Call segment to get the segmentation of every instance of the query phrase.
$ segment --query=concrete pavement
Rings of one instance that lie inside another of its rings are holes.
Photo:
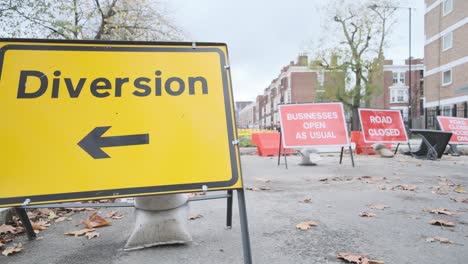
[[[468,198],[468,194],[454,193],[455,186],[449,186],[447,195],[434,193],[442,182],[460,185],[468,191],[468,156],[457,157],[445,156],[440,161],[426,161],[398,155],[393,159],[384,159],[374,156],[356,156],[356,167],[352,168],[349,155],[345,156],[342,166],[338,164],[339,156],[335,154],[323,154],[318,166],[304,167],[294,165],[301,159],[296,156],[288,157],[289,169],[276,165],[277,158],[242,155],[242,162],[245,186],[251,188],[268,187],[269,190],[246,191],[250,233],[254,263],[345,263],[336,259],[336,254],[342,252],[363,253],[368,254],[370,258],[398,264],[407,263],[465,263],[468,258],[466,247],[468,243],[468,203],[454,202],[451,198]],[[42,239],[28,242],[23,235],[14,242],[23,241],[25,249],[16,255],[8,257],[0,256],[0,263],[8,264],[19,263],[107,263],[117,264],[130,263],[243,263],[237,203],[235,198],[234,207],[234,225],[232,230],[224,229],[226,200],[217,200],[190,202],[190,211],[204,217],[189,222],[194,241],[187,245],[158,247],[136,251],[122,251],[123,246],[133,227],[132,208],[118,208],[126,216],[119,220],[112,220],[112,226],[96,229],[102,236],[89,240],[84,237],[67,237],[62,233],[80,229],[79,223],[91,212],[76,213],[72,220],[54,224],[39,235]],[[304,221],[315,221],[320,224],[307,231],[297,230],[295,225]],[[455,222],[455,228],[429,225],[431,219],[440,219]],[[437,236],[448,238],[456,244],[428,243],[425,238]],[[445,208],[456,214],[451,216],[431,214],[423,209]],[[384,210],[375,210],[368,208],[368,204],[384,204],[390,206]],[[391,189],[400,185],[416,185],[415,191]],[[363,211],[376,213],[377,217],[363,218],[358,215]],[[310,203],[299,202],[307,197],[312,199]],[[104,214],[112,209],[99,209]],[[258,179],[267,180],[271,182],[262,182]]]

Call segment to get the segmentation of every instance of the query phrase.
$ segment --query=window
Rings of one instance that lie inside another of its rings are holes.
[[[408,100],[408,89],[405,87],[401,87],[397,88],[391,88],[391,94],[390,103],[406,103]]]
[[[442,50],[444,51],[449,49],[452,48],[453,36],[453,32],[450,32],[446,34],[442,37]]]
[[[452,111],[451,106],[443,106],[442,111],[442,116],[451,116]]]
[[[450,85],[452,82],[452,70],[447,70],[442,73],[442,84],[443,86]]]
[[[443,11],[442,9],[443,13],[443,17],[444,16],[450,13],[453,9],[453,0],[445,0],[443,3],[443,9],[442,7]]]
[[[322,87],[324,83],[324,73],[325,72],[321,71],[317,73],[317,78],[318,82]]]
[[[393,72],[393,84],[400,84],[404,85],[405,83],[405,73],[403,72]]]

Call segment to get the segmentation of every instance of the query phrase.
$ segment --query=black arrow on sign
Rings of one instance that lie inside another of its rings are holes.
[[[111,157],[100,148],[111,147],[125,146],[136,145],[149,144],[149,134],[126,135],[122,136],[102,137],[105,132],[111,128],[111,126],[107,126],[103,127],[96,127],[79,142],[78,143],[79,146],[92,157],[95,159],[109,158]]]

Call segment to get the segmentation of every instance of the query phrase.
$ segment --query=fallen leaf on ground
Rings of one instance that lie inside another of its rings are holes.
[[[376,187],[380,190],[385,190],[388,189],[384,186],[378,186]]]
[[[24,249],[21,243],[16,244],[12,245],[14,246],[8,247],[4,250],[2,252],[3,255],[8,256],[15,253],[22,251]]]
[[[258,182],[267,183],[271,181],[268,179],[261,178],[257,178],[256,181]]]
[[[368,256],[352,254],[348,253],[339,253],[337,256],[338,259],[341,259],[347,261],[348,263],[365,264],[384,264],[384,261],[374,260],[370,260],[366,257]]]
[[[83,229],[75,231],[68,232],[64,233],[65,235],[74,236],[76,237],[81,236],[89,232],[91,232],[95,230],[94,228],[86,228],[88,229]]]
[[[433,225],[445,226],[449,227],[453,227],[456,225],[453,222],[436,219],[434,219],[429,222],[429,223]]]
[[[116,211],[111,211],[107,213],[106,216],[108,218],[116,219],[120,219],[124,217],[124,216],[120,214]]]
[[[50,225],[47,221],[41,220],[37,222],[33,222],[32,224],[33,230],[39,231],[47,229]]]
[[[10,225],[2,224],[0,227],[0,234],[6,233],[10,232],[11,234],[15,234],[17,233],[17,229],[14,227]]]
[[[188,220],[193,220],[198,219],[204,217],[200,214],[191,214],[190,216],[189,214]]]
[[[365,212],[361,212],[360,211],[359,216],[364,217],[375,217],[376,215],[375,213]]]
[[[432,193],[443,195],[445,195],[449,193],[451,189],[448,185],[443,185],[441,186],[433,187],[433,189]]]
[[[466,203],[468,203],[468,198],[450,198],[453,200],[457,202]]]
[[[381,181],[386,179],[386,177],[369,176],[368,176],[363,176],[359,177],[356,179],[361,180],[370,181],[368,180],[375,181]]]
[[[93,231],[95,232],[90,232],[86,233],[86,236],[88,239],[89,240],[93,238],[101,236],[100,235],[100,233]]]
[[[2,242],[1,240],[0,243],[0,247],[2,247],[6,244],[2,243]]]
[[[439,241],[440,243],[453,244],[454,244],[454,242],[449,240],[449,239],[441,237],[430,237],[426,238],[427,243],[428,242],[432,242]]]
[[[60,217],[54,220],[55,223],[61,222],[67,219],[67,217],[63,216],[61,217]]]
[[[258,187],[260,188],[254,187],[246,187],[247,190],[255,191],[264,190],[270,190],[270,188],[268,187]]]
[[[455,214],[446,209],[442,208],[437,208],[435,209],[430,209],[429,212],[435,214],[439,214],[451,215]]]
[[[94,228],[106,226],[110,225],[110,222],[107,221],[96,213],[93,213],[89,218],[82,221],[82,223],[88,227],[89,228]]]
[[[454,192],[461,193],[467,193],[463,187],[464,186],[458,185],[454,190]]]
[[[423,165],[419,163],[415,165],[418,167],[421,167]]]
[[[417,187],[414,185],[397,185],[391,188],[393,189],[391,190],[398,189],[412,191],[414,191]]]
[[[304,203],[311,203],[311,201],[312,201],[310,197],[307,197],[303,199],[299,202]]]
[[[385,208],[389,208],[391,206],[379,204],[372,204],[367,206],[371,209],[382,210],[384,210]]]
[[[302,222],[296,225],[296,228],[302,230],[308,230],[313,226],[317,226],[318,224],[317,222],[313,221],[305,221],[307,222]]]
[[[319,181],[327,181],[329,179],[327,178],[319,178]]]
[[[58,218],[58,217],[54,211],[50,211],[48,215],[48,219],[51,220]]]

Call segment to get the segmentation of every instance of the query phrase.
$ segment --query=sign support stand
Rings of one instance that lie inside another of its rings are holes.
[[[63,203],[61,204],[51,204],[27,205],[19,207],[15,207],[16,212],[22,223],[26,231],[26,234],[29,240],[33,240],[36,238],[36,234],[33,229],[32,225],[27,214],[26,209],[45,208],[74,208],[86,206],[91,208],[96,207],[133,207],[134,203],[105,203],[89,204],[67,203]],[[241,232],[242,242],[244,257],[244,264],[252,264],[252,258],[249,233],[245,198],[243,189],[234,189],[237,191],[239,207],[239,212]],[[204,197],[192,197],[187,201],[198,201],[216,199],[227,198],[227,212],[226,225],[227,229],[232,229],[232,219],[233,197],[233,190],[227,190],[227,194],[217,195],[208,195]]]
[[[282,143],[282,132],[280,128],[279,130],[279,134],[280,132],[279,139],[278,156],[278,166],[280,166],[281,151],[282,147],[281,149]],[[285,163],[286,169],[288,169],[286,153],[286,149],[284,148],[283,147],[283,152]]]
[[[352,160],[352,166],[355,167],[354,159],[352,150],[351,146],[347,146],[349,147],[351,162]],[[342,164],[342,160],[344,152],[344,146],[342,146],[341,151],[340,158],[340,160],[339,164]]]
[[[238,189],[237,192],[238,198],[239,212],[240,222],[242,241],[243,249],[244,263],[247,264],[252,264],[252,258],[250,242],[248,227],[248,223],[245,198],[243,189]]]
[[[33,229],[32,225],[27,214],[26,210],[22,207],[15,207],[15,210],[23,225],[26,231],[27,236],[29,240],[33,240],[36,238],[36,234]]]

